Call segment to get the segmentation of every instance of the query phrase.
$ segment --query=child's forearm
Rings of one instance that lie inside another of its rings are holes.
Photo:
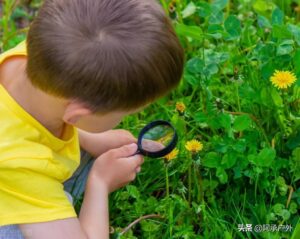
[[[108,194],[107,188],[94,180],[93,179],[91,174],[87,183],[83,202],[81,208],[79,219],[82,228],[86,234],[88,239],[109,239],[109,223],[108,200]]]
[[[109,148],[106,144],[107,144],[107,139],[105,139],[105,133],[100,133],[96,134],[94,133],[90,133],[80,129],[78,129],[79,138],[79,142],[82,149],[83,149],[92,155],[92,156],[97,157],[106,151],[110,149]]]
[[[111,149],[120,147],[127,144],[136,143],[136,138],[128,131],[119,129],[117,130],[110,130],[100,133],[91,133],[78,129],[79,137],[79,141],[81,148],[88,152],[95,157],[99,156],[105,152]]]
[[[137,150],[137,146],[134,142],[133,144],[123,146],[119,148],[113,149],[103,154],[98,158],[95,161],[89,173],[88,180],[87,179],[85,194],[79,217],[79,222],[82,229],[85,233],[88,239],[109,239],[109,222],[108,199],[109,193],[110,193],[124,186],[135,179],[137,170],[143,164],[143,157],[138,154],[133,155]]]

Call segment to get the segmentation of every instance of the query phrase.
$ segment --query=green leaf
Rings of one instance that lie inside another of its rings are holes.
[[[268,63],[263,65],[261,69],[261,73],[263,77],[263,79],[265,79],[269,81],[270,77],[271,77],[275,70],[274,62],[271,60],[270,59]],[[259,103],[261,102],[256,102]]]
[[[206,2],[202,1],[198,3],[197,2],[198,12],[199,16],[202,17],[206,17],[210,15],[211,13],[211,5]]]
[[[295,68],[295,72],[298,72],[296,73],[300,72],[300,49],[297,49],[294,56],[293,61]]]
[[[242,116],[237,116],[235,119],[233,126],[234,130],[238,131],[242,131],[247,129],[250,128],[251,124],[251,120],[249,116],[247,115],[240,115]]]
[[[223,27],[221,25],[217,24],[212,24],[208,26],[207,34],[208,34],[213,37],[213,38],[218,39],[222,38],[224,31]]]
[[[203,37],[203,33],[200,27],[196,26],[192,26],[178,23],[178,24],[175,25],[175,29],[178,35],[182,36],[183,37],[189,37],[195,40],[197,40],[201,41]]]
[[[271,97],[274,103],[277,107],[279,107],[283,106],[283,101],[280,95],[276,89],[277,88],[272,87],[271,90]]]
[[[280,215],[283,209],[284,209],[284,205],[280,203],[276,203],[273,207],[273,210],[275,214]]]
[[[287,209],[283,209],[280,214],[280,215],[283,219],[284,220],[286,221],[287,220],[290,218],[291,214]]]
[[[259,27],[264,28],[271,28],[272,26],[269,20],[265,17],[261,15],[258,15],[257,20]]]
[[[300,27],[292,24],[288,24],[287,27],[287,28],[292,35],[293,35],[294,39],[299,46],[300,44]]]
[[[234,151],[230,151],[222,157],[222,159],[221,164],[224,165],[224,169],[230,168],[234,166],[237,160],[237,155]]]
[[[270,42],[266,43],[258,43],[257,48],[256,46],[255,53],[256,57],[262,61],[263,62],[269,62],[274,56],[276,48],[275,49],[275,44],[273,42]]]
[[[224,11],[213,11],[209,18],[209,24],[222,24],[223,20],[224,13],[222,12]]]
[[[256,0],[253,5],[254,10],[258,12],[263,13],[267,11],[272,9],[273,6],[271,2],[271,5],[269,1],[261,0]]]
[[[277,51],[276,55],[279,56],[289,54],[293,51],[294,41],[292,40],[285,40],[277,47]]]
[[[225,170],[221,168],[217,168],[216,175],[219,179],[222,184],[223,184],[227,183],[228,179],[228,176]]]
[[[275,8],[272,14],[272,25],[276,24],[281,25],[284,23],[284,14],[279,8]]]
[[[252,87],[252,86],[246,83],[245,83],[241,85],[239,89],[239,93],[241,97],[242,98],[248,101],[255,103],[260,103],[261,101],[259,95]]]
[[[230,232],[229,231],[225,231],[224,236],[225,239],[232,239],[232,236]]]
[[[198,112],[194,114],[194,119],[195,117],[196,122],[201,123],[206,123],[208,118],[207,114],[206,114],[202,112]]]
[[[225,21],[224,26],[225,30],[229,33],[231,37],[236,38],[240,36],[241,30],[241,24],[239,20],[238,20],[236,16],[232,15],[230,15]]]
[[[300,220],[299,220],[293,233],[291,239],[296,239],[300,237]]]
[[[245,139],[239,139],[236,143],[232,145],[232,148],[236,151],[240,153],[243,153],[245,151],[246,147],[247,144]]]
[[[227,6],[228,2],[228,0],[214,0],[212,4],[212,8],[217,12],[222,10]]]
[[[210,152],[206,154],[204,158],[202,163],[203,165],[204,166],[210,168],[218,168],[221,164],[221,158],[217,153],[213,152]]]
[[[214,146],[215,151],[222,153],[226,153],[228,149],[228,147],[229,145],[224,142],[216,142],[215,144],[215,148]]]
[[[218,73],[219,69],[217,65],[218,64],[213,63],[211,64],[206,65],[206,66],[203,73],[207,76],[210,77],[213,75]]]
[[[186,64],[186,68],[190,73],[199,74],[202,72],[203,72],[204,65],[204,61],[198,57],[194,57],[189,60],[188,61]]]
[[[196,12],[196,6],[194,2],[190,2],[185,8],[182,12],[182,18],[186,18],[192,15]]]
[[[226,129],[230,129],[231,127],[231,118],[229,114],[223,114],[218,117],[218,121],[220,126]]]
[[[279,25],[275,24],[277,25],[273,25],[272,35],[274,38],[283,39],[288,39],[292,38],[292,34],[291,33],[287,28],[287,27],[283,25]]]
[[[265,148],[260,151],[260,153],[255,157],[251,157],[251,161],[258,166],[263,167],[270,167],[272,165],[275,158],[276,154],[275,150],[272,148]]]
[[[140,222],[142,230],[146,232],[150,232],[153,233],[160,230],[160,224],[156,223],[154,222],[156,221],[151,221],[143,220]]]
[[[292,153],[294,161],[300,164],[300,147],[296,148],[295,148]]]
[[[174,114],[172,118],[171,117],[171,121],[175,128],[176,128],[180,137],[185,131],[186,133],[186,124],[185,120],[178,116],[178,114]]]
[[[136,186],[131,185],[127,185],[126,188],[130,196],[136,199],[139,199],[140,197],[140,193]]]
[[[198,86],[199,84],[199,79],[192,74],[187,71],[184,71],[183,79],[194,87]]]
[[[206,63],[207,65],[212,64],[219,64],[224,62],[229,59],[230,56],[228,52],[217,52],[210,49],[209,50],[205,50],[205,57]]]
[[[27,12],[23,9],[18,7],[18,8],[15,9],[11,16],[11,18],[15,20],[19,18],[25,18],[29,19],[29,16]]]

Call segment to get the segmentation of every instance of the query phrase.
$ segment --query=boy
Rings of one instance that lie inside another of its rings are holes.
[[[137,148],[134,137],[126,131],[108,131],[117,125],[124,116],[138,111],[156,99],[164,95],[178,85],[182,74],[183,64],[183,51],[169,21],[158,3],[154,0],[46,0],[30,28],[27,39],[27,51],[24,43],[2,55],[0,59],[0,192],[0,226],[11,225],[18,225],[25,238],[36,239],[63,239],[70,238],[74,239],[109,238],[108,211],[108,194],[134,180],[143,162],[141,155],[135,155]],[[78,145],[97,157],[90,171],[86,185],[82,207],[78,218],[63,189],[62,183],[70,177],[79,164],[80,152]]]

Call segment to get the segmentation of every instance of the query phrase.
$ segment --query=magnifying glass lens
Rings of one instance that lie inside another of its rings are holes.
[[[170,145],[174,137],[175,132],[173,128],[167,125],[158,125],[156,126],[151,128],[147,131],[145,133],[142,138],[141,145],[143,149],[144,150],[148,152],[158,152],[162,150],[163,150]]]

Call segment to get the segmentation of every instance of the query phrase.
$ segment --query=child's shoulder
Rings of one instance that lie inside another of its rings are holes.
[[[21,42],[13,48],[11,48],[11,49],[4,52],[0,54],[0,64],[6,59],[9,57],[19,55],[26,56],[27,54],[26,45],[26,41],[23,41]]]

